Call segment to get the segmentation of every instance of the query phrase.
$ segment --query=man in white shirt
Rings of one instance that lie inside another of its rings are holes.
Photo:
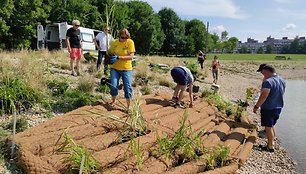
[[[97,70],[99,70],[102,62],[103,57],[104,59],[104,73],[105,73],[108,67],[107,66],[105,63],[105,59],[106,53],[109,48],[111,43],[114,39],[110,33],[110,31],[109,27],[105,27],[104,32],[99,33],[95,38],[94,41],[95,45],[97,48],[99,52],[98,55],[97,66]],[[99,44],[97,42],[98,40]]]

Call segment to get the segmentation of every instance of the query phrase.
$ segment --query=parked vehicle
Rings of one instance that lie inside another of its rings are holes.
[[[72,25],[68,25],[67,22],[55,23],[46,25],[45,31],[43,26],[38,24],[37,29],[37,49],[41,49],[45,48],[49,50],[67,49],[66,40],[66,33],[69,28],[73,26]],[[96,35],[102,31],[97,30],[83,27],[79,27],[81,35],[83,52],[86,53],[90,51],[95,51],[96,49],[94,42],[94,39]]]

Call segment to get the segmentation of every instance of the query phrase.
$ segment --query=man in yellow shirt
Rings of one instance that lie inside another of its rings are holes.
[[[110,54],[114,56],[111,57],[111,65],[112,63],[110,74],[111,86],[111,90],[112,102],[109,104],[113,105],[115,101],[118,94],[118,86],[120,77],[122,77],[124,89],[124,97],[126,98],[127,104],[127,108],[129,108],[130,104],[130,100],[132,97],[132,59],[134,55],[135,51],[135,48],[134,43],[132,39],[130,39],[130,34],[128,30],[126,29],[122,29],[119,33],[119,39],[116,39],[111,43]]]

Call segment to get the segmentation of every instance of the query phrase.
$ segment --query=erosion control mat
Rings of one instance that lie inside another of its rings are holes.
[[[99,173],[175,173],[181,174],[186,173],[197,173],[208,172],[219,173],[228,169],[227,173],[234,173],[241,164],[245,162],[251,151],[252,147],[257,135],[248,125],[237,123],[231,120],[223,113],[219,112],[217,108],[200,99],[196,100],[193,108],[182,109],[173,107],[170,101],[171,96],[168,94],[163,95],[149,95],[141,97],[141,109],[147,126],[149,130],[144,134],[136,136],[134,140],[141,148],[141,157],[142,163],[141,167],[136,166],[137,160],[133,154],[126,152],[130,145],[130,139],[124,139],[121,133],[124,126],[124,122],[119,122],[113,119],[108,118],[108,116],[115,116],[122,120],[128,120],[129,118],[126,112],[119,110],[110,110],[103,104],[95,106],[86,106],[52,119],[44,123],[20,133],[15,136],[15,141],[18,147],[18,161],[26,173],[33,174],[46,174],[67,173],[67,166],[71,165],[64,160],[67,154],[57,152],[61,144],[65,143],[64,133],[67,133],[76,143],[85,147],[93,156],[101,166]],[[205,134],[200,137],[204,147],[209,148],[213,148],[221,145],[229,147],[229,153],[231,160],[227,162],[226,166],[215,170],[207,171],[208,164],[206,159],[202,158],[195,160],[185,161],[178,164],[173,158],[167,159],[163,156],[157,157],[152,154],[152,149],[157,149],[157,138],[167,135],[170,137],[180,128],[180,121],[185,112],[188,113],[187,122],[191,129],[197,132],[206,129]],[[117,141],[120,136],[122,141]]]

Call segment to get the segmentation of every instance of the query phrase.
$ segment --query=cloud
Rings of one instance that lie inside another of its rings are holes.
[[[239,6],[235,5],[232,0],[175,0],[177,1],[169,0],[142,0],[147,2],[157,11],[164,7],[172,8],[175,11],[180,15],[193,16],[221,17],[225,18],[240,19],[244,19],[248,17],[242,12],[242,11]]]
[[[226,30],[224,26],[222,25],[217,25],[219,26],[212,27],[211,32],[211,33],[215,33],[219,34]]]
[[[297,26],[295,24],[291,23],[289,24],[287,24],[284,28],[283,26],[282,31],[286,31],[284,32],[294,30]]]

